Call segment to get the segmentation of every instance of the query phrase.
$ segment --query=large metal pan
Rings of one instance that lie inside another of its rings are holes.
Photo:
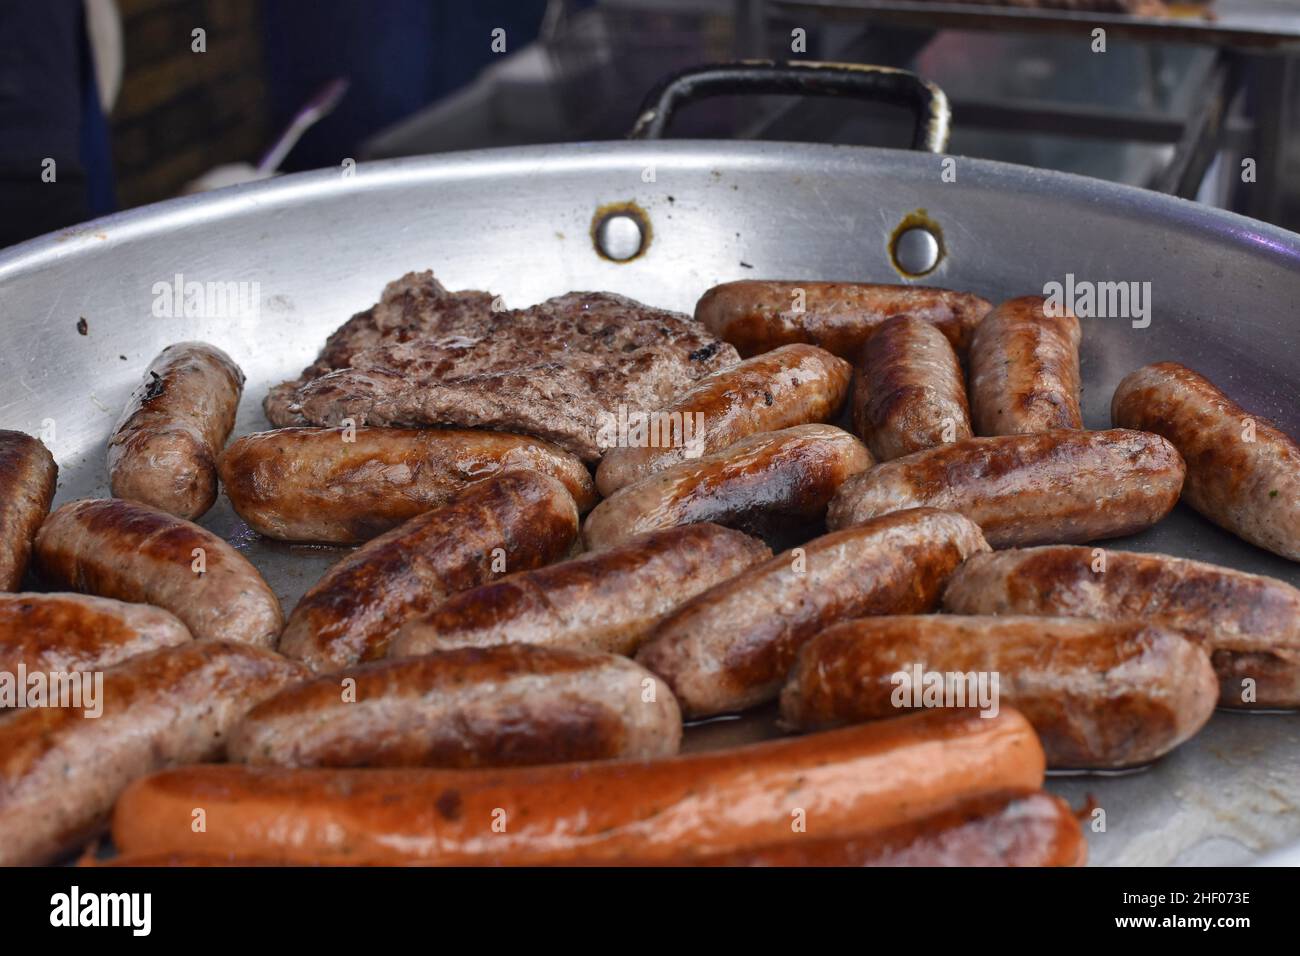
[[[0,426],[45,434],[62,470],[58,500],[108,494],[103,454],[111,426],[149,359],[171,341],[203,338],[231,352],[249,376],[236,433],[266,428],[259,404],[268,386],[300,371],[335,326],[375,301],[384,283],[410,270],[432,269],[450,288],[486,288],[518,306],[574,289],[610,289],[661,307],[690,311],[702,291],[719,282],[752,276],[898,281],[889,238],[905,222],[931,222],[941,229],[945,255],[924,282],[973,291],[993,299],[1040,291],[1049,279],[1150,281],[1155,313],[1146,329],[1119,318],[1084,321],[1085,418],[1089,427],[1107,426],[1109,396],[1122,374],[1146,362],[1172,357],[1200,369],[1252,410],[1300,434],[1300,235],[1137,188],[960,157],[945,182],[943,157],[919,152],[762,143],[666,141],[575,144],[456,154],[313,172],[172,201],[114,216],[0,252]],[[1050,787],[1077,802],[1092,793],[1105,811],[1105,831],[1090,834],[1094,863],[1244,863],[1300,837],[1300,716],[1219,713],[1202,734],[1146,772],[1111,778],[1055,778]],[[1123,545],[1207,559],[1300,583],[1300,567],[1245,545],[1181,509],[1159,526]],[[250,532],[223,501],[203,520],[257,563],[288,608],[338,555],[337,550],[272,544]],[[252,309],[165,309],[179,274],[185,283],[250,283]],[[611,262],[593,244],[594,228],[613,208],[643,219],[649,238],[639,256]],[[763,719],[711,724],[691,733],[692,748],[763,731]]]

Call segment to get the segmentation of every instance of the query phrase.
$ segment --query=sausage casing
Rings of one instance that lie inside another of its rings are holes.
[[[32,552],[34,537],[49,511],[56,487],[58,468],[42,441],[21,432],[0,429],[0,592],[17,590],[20,586]]]
[[[952,808],[923,819],[849,838],[799,840],[712,856],[659,861],[663,864],[721,867],[1069,867],[1085,865],[1088,846],[1077,818],[1065,800],[1043,791],[981,795],[964,801]],[[204,860],[188,865],[213,865]],[[170,865],[163,859],[155,865]]]
[[[976,707],[989,714],[1008,704],[1021,712],[1039,733],[1049,768],[1116,769],[1149,763],[1193,736],[1212,716],[1219,690],[1207,653],[1174,630],[1141,622],[1108,622],[1068,618],[930,615],[879,617],[843,622],[821,632],[804,646],[781,696],[781,716],[788,725],[808,730],[893,717],[921,704]]]
[[[284,622],[279,602],[256,568],[227,542],[202,527],[146,505],[120,499],[85,499],[64,505],[51,514],[36,537],[36,564],[44,580],[57,587],[125,601],[152,604],[173,612],[197,639],[227,639],[272,647]]]
[[[187,520],[196,520],[214,504],[217,491],[217,458],[233,428],[244,383],[243,373],[225,352],[202,342],[181,342],[165,348],[150,365],[140,386],[132,393],[108,446],[108,468],[113,496],[141,502]]]
[[[521,572],[452,596],[426,616],[404,624],[389,650],[390,657],[422,654],[455,646],[485,646],[516,642],[631,655],[658,621],[674,608],[716,584],[771,556],[765,544],[740,532],[708,523],[697,523],[650,533],[630,540],[625,544],[531,571]]]
[[[775,518],[820,519],[836,489],[851,476],[870,466],[871,458],[865,447],[851,434],[829,425],[811,424],[750,436],[722,451],[674,466],[625,487],[600,503],[586,518],[582,533],[588,550],[609,548],[639,534],[693,522],[714,522],[758,533],[764,532]]]
[[[748,357],[793,343],[812,343],[846,360],[855,361],[865,341],[886,318],[905,313],[935,324],[947,336],[959,354],[965,354],[972,330],[992,306],[987,300],[969,293],[920,286],[791,280],[742,280],[718,285],[708,290],[697,303],[694,316],[714,334],[734,345],[742,357]]]
[[[238,514],[257,532],[280,540],[345,544],[364,542],[444,503],[465,486],[511,469],[534,470],[561,480],[584,514],[597,502],[592,480],[585,465],[578,458],[543,440],[503,432],[464,429],[328,428],[295,427],[248,435],[231,444],[220,458],[221,484]]]
[[[611,761],[491,770],[383,769],[304,769],[204,766],[165,771],[134,783],[116,804],[112,833],[116,847],[125,854],[200,853],[321,863],[418,862],[453,865],[506,860],[519,864],[676,858],[685,853],[702,856],[802,839],[843,837],[925,818],[982,793],[1041,787],[1044,767],[1042,749],[1026,720],[1010,708],[992,720],[959,713],[930,713],[734,749],[645,761]],[[206,808],[207,833],[194,834],[191,813],[196,805]],[[801,816],[807,832],[791,826]]]
[[[442,507],[423,513],[364,545],[332,567],[317,584],[307,591],[291,614],[280,643],[280,651],[320,672],[383,657],[396,630],[406,621],[427,612],[451,594],[483,584],[499,574],[538,567],[565,556],[578,532],[578,511],[572,498],[559,480],[531,471],[512,471],[468,486]]]
[[[107,668],[138,654],[191,641],[191,633],[177,617],[162,608],[67,592],[0,594],[0,672],[15,674],[21,664],[28,672],[63,673]]]
[[[1156,622],[1187,634],[1208,651],[1220,682],[1220,706],[1235,708],[1300,708],[1300,591],[1284,582],[1211,564],[1164,555],[1063,546],[1011,550],[973,557],[951,577],[942,600],[946,609],[959,614],[1026,614]]]
[[[1177,448],[1188,464],[1184,493],[1186,502],[1207,518],[1245,540],[1294,561],[1300,561],[1300,444],[1269,422],[1244,410],[1204,377],[1178,363],[1162,362],[1136,370],[1121,381],[1113,396],[1111,414],[1114,424],[1161,434]]]
[[[618,758],[644,759],[676,753],[681,739],[681,716],[675,700],[665,686],[624,656],[507,643],[488,648],[459,648],[421,657],[359,665],[291,687],[255,707],[232,733],[227,749],[231,760],[281,766],[423,766],[464,768],[525,765]]]
[[[921,820],[873,831],[861,836],[806,839],[706,856],[686,855],[681,858],[599,860],[595,865],[730,867],[1059,867],[1084,866],[1088,847],[1077,818],[1065,800],[1043,791],[1021,791],[976,796]],[[175,867],[282,866],[294,865],[279,857],[234,857],[205,854],[164,853],[153,855],[118,856],[104,861],[87,861],[85,865],[119,867]],[[559,865],[583,865],[582,859],[569,859]],[[491,863],[510,866],[513,861],[497,859]]]
[[[1116,429],[1098,432],[1076,431],[975,438],[919,452],[880,465],[843,483],[829,507],[826,520],[830,528],[846,528],[897,509],[931,507],[960,512],[979,524],[992,547],[1083,541],[1126,535],[1147,528],[1165,516],[1177,502],[1184,475],[1183,461],[1170,443],[1154,434]]]
[[[801,645],[822,629],[840,619],[867,615],[924,612],[936,606],[948,575],[969,556],[989,548],[976,525],[960,515],[928,509],[917,509],[885,516],[849,530],[827,534],[754,567],[692,599],[662,621],[636,655],[639,662],[668,681],[687,716],[697,717],[745,709],[776,697]]]
[[[10,711],[0,721],[0,866],[50,863],[101,828],[120,791],[133,779],[165,767],[220,757],[226,733],[247,708],[303,676],[304,669],[267,650],[227,641],[190,642],[134,657],[102,673],[102,715],[88,719],[79,707],[48,707]]]
[[[1001,303],[975,328],[970,347],[970,396],[972,416],[976,433],[985,437],[1083,428],[1080,404],[1081,379],[1079,363],[1080,325],[1076,316],[1066,308],[1057,316],[1046,309],[1043,296],[1026,296]]]
[[[600,494],[607,496],[626,486],[673,465],[719,451],[750,435],[834,419],[847,397],[852,370],[849,363],[815,346],[793,343],[710,374],[680,396],[658,415],[678,432],[660,426],[656,442],[643,447],[614,447],[604,455],[595,475]],[[687,430],[696,423],[691,440],[686,440]]]
[[[948,442],[963,440],[972,436],[964,379],[958,358],[947,338],[931,323],[907,314],[888,319],[867,341],[858,362],[853,401],[854,428],[877,461],[885,461]]]

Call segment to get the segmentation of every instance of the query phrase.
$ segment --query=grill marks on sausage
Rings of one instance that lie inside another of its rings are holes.
[[[184,644],[136,656],[104,672],[102,716],[88,720],[78,708],[36,708],[19,710],[0,720],[0,865],[30,865],[51,862],[100,831],[120,791],[135,778],[169,766],[219,758],[228,729],[248,707],[303,676],[304,669],[267,650],[224,641]]]
[[[827,523],[832,528],[848,527],[884,513],[914,507],[935,507],[959,511],[980,525],[992,547],[1083,541],[1132,534],[1153,524],[1169,512],[1178,499],[1184,473],[1183,461],[1171,444],[1154,434],[1117,429],[1099,432],[1071,431],[975,438],[918,452],[880,465],[845,482],[828,508]]]
[[[868,340],[861,353],[855,379],[853,408],[854,428],[878,461],[885,461],[944,443],[972,437],[964,380],[958,358],[947,338],[932,324],[907,314],[887,319]],[[944,437],[951,428],[952,439]]]
[[[189,631],[177,617],[160,608],[77,594],[30,594],[0,595],[0,672],[17,673],[20,664],[30,672],[66,672],[103,669],[135,655],[192,640]]]
[[[582,531],[588,548],[595,550],[612,546],[640,533],[686,523],[710,521],[759,534],[770,532],[782,518],[819,519],[836,489],[848,478],[868,467],[872,459],[862,444],[850,434],[830,425],[812,424],[752,435],[717,453],[675,465],[625,487],[603,501],[587,517]]]
[[[577,508],[562,484],[548,476],[518,470],[469,486],[446,505],[412,519],[370,542],[334,566],[301,600],[291,616],[281,643],[282,651],[319,669],[381,658],[398,626],[431,608],[452,593],[480,585],[493,577],[494,548],[503,548],[506,569],[527,570],[557,559],[567,551],[578,531]]]
[[[1003,302],[977,326],[970,348],[971,405],[975,430],[982,437],[1083,428],[1080,404],[1081,379],[1078,350],[1082,335],[1078,319],[1070,311],[1058,316],[1047,313],[1043,296],[1027,296]]]
[[[352,667],[289,689],[252,710],[231,737],[231,759],[291,766],[394,766],[489,767],[617,758],[645,758],[676,753],[682,728],[676,703],[664,688],[655,701],[643,701],[643,682],[651,677],[625,657],[507,643],[489,648],[456,648],[427,656]],[[355,701],[342,701],[339,687],[344,679],[355,681]]]
[[[233,443],[223,455],[220,470],[226,491],[237,512],[258,532],[284,540],[352,543],[367,540],[450,500],[454,494],[471,484],[513,469],[533,470],[560,479],[584,512],[594,506],[596,495],[589,471],[576,457],[541,439],[487,430],[362,428],[345,437],[345,429],[288,428],[246,436]]]
[[[520,642],[631,654],[662,615],[706,589],[771,556],[770,550],[760,542],[737,531],[702,522],[650,533],[619,546],[540,569],[512,574],[499,581],[454,595],[425,617],[405,624],[389,653],[409,656],[455,645],[481,645]]]
[[[936,325],[949,339],[959,354],[965,354],[972,330],[992,306],[987,300],[971,294],[930,287],[789,280],[743,280],[714,286],[698,301],[694,317],[720,338],[735,345],[741,356],[746,358],[792,343],[814,344],[842,358],[855,362],[866,339],[888,318],[905,313]],[[799,292],[803,294],[804,311],[794,311]]]
[[[638,653],[637,660],[669,682],[687,716],[702,716],[744,709],[775,697],[801,645],[825,626],[840,619],[874,614],[924,612],[936,606],[945,580],[966,557],[988,548],[976,525],[959,515],[928,509],[917,509],[881,517],[863,526],[823,536],[803,545],[802,571],[797,570],[794,552],[785,552],[695,597],[662,621]]]
[[[1184,499],[1202,515],[1245,540],[1291,560],[1300,561],[1300,444],[1265,419],[1248,412],[1202,376],[1178,363],[1161,362],[1136,370],[1119,383],[1112,401],[1111,418],[1118,425],[1148,430],[1164,436],[1184,455],[1188,468]],[[1246,440],[1247,420],[1254,423],[1254,441]]]
[[[279,602],[254,567],[225,541],[204,528],[145,505],[120,499],[86,499],[61,506],[43,525],[36,539],[37,566],[45,579],[53,585],[121,600],[154,604],[173,612],[198,639],[225,638],[269,646],[274,643],[283,623]],[[196,551],[201,551],[204,571],[195,572]]]
[[[756,433],[769,432],[803,424],[825,422],[835,417],[846,397],[852,371],[848,363],[812,345],[789,345],[713,373],[663,407],[662,413],[688,420],[690,416],[702,416],[703,431],[693,436],[699,443],[693,454],[714,454]],[[603,457],[595,479],[604,496],[664,469],[690,460],[691,449],[682,442],[676,447],[612,448]]]
[[[1126,619],[1158,622],[1190,636],[1209,652],[1220,682],[1221,707],[1300,707],[1300,590],[1275,579],[1166,555],[1107,550],[1105,572],[1094,572],[1092,548],[1059,546],[1014,550],[973,558],[954,575],[944,595],[944,606],[955,613],[1065,615],[1115,621]],[[1256,701],[1243,701],[1244,678],[1255,681]]]
[[[38,439],[18,431],[0,430],[0,592],[16,590],[20,586],[32,552],[34,537],[49,511],[56,488],[58,469],[51,454]]]
[[[1001,706],[1015,706],[1033,725],[1043,743],[1049,767],[1068,769],[1124,768],[1149,763],[1190,738],[1211,716],[1219,693],[1207,653],[1173,629],[1136,621],[1111,622],[1052,617],[934,615],[866,618],[833,625],[806,644],[782,695],[782,715],[790,725],[811,729],[896,716],[894,674],[917,666],[938,673],[998,674]]]
[[[196,519],[211,507],[217,494],[216,458],[233,428],[244,381],[243,373],[224,351],[201,342],[183,342],[165,348],[150,365],[143,383],[135,390],[122,413],[109,444],[107,462],[114,496],[139,501],[188,520]]]

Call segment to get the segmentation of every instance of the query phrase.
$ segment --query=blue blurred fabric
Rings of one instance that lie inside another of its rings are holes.
[[[496,55],[490,49],[492,29],[505,28],[509,50],[516,50],[537,38],[546,0],[420,0],[263,0],[265,54],[273,130],[282,129],[310,96],[335,77],[347,76],[352,86],[335,111],[305,135],[283,166],[290,171],[334,165],[351,156],[364,139],[471,81]]]

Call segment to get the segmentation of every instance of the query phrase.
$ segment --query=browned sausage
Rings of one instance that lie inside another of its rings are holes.
[[[204,766],[165,771],[134,783],[116,804],[112,833],[116,847],[125,854],[198,853],[321,863],[420,862],[454,865],[504,860],[525,864],[677,858],[686,853],[703,856],[789,841],[855,835],[928,817],[979,794],[1042,786],[1043,754],[1031,727],[1015,710],[1005,709],[995,720],[961,713],[929,713],[734,749],[648,761],[614,761],[484,770],[388,769],[305,769]],[[193,808],[206,810],[207,833],[192,832]]]
[[[654,864],[730,867],[1083,867],[1087,857],[1087,844],[1077,818],[1065,800],[1042,791],[981,795],[925,819],[848,838],[790,840],[779,844],[711,856],[659,861]],[[619,861],[618,865],[646,865],[639,861]],[[188,865],[215,865],[198,861]]]
[[[43,579],[52,586],[133,602],[153,604],[173,612],[198,640],[221,638],[272,647],[284,622],[279,602],[253,565],[224,540],[202,527],[145,505],[119,499],[88,499],[65,504],[48,517],[38,534],[35,547],[36,565]]]
[[[992,547],[1083,541],[1133,534],[1161,520],[1176,504],[1184,475],[1183,461],[1170,443],[1153,434],[1115,429],[1101,432],[1072,431],[976,438],[923,451],[885,463],[844,483],[829,506],[826,523],[832,528],[846,528],[895,510],[926,506],[960,512],[979,524]]]
[[[1123,379],[1113,395],[1111,414],[1114,424],[1159,433],[1177,448],[1188,464],[1184,499],[1202,515],[1247,541],[1294,561],[1300,561],[1300,444],[1266,420],[1247,412],[1201,375],[1177,363],[1165,362],[1140,368]]]
[[[1020,791],[976,796],[926,818],[858,836],[793,840],[766,846],[713,855],[649,860],[626,859],[592,861],[600,866],[817,867],[892,867],[915,866],[1007,867],[1084,866],[1088,848],[1077,817],[1064,800],[1043,791]],[[86,860],[80,865],[118,867],[165,867],[278,866],[296,865],[280,857],[235,858],[208,854],[164,853],[155,855],[119,856],[105,861]],[[583,865],[584,860],[564,860],[560,865]],[[511,865],[512,860],[492,860],[495,865]]]
[[[614,447],[604,455],[595,475],[600,494],[608,496],[623,487],[669,467],[719,451],[751,435],[800,425],[830,421],[835,417],[846,399],[852,371],[850,364],[811,344],[791,344],[713,373],[679,396],[652,420],[655,432],[645,434],[645,447]]]
[[[1220,706],[1240,708],[1300,707],[1300,590],[1275,579],[1166,555],[1058,546],[1006,551],[972,558],[951,577],[944,596],[944,608],[960,614],[1007,614],[1062,615],[1115,621],[1129,619],[1153,622],[1178,629],[1199,642],[1209,652],[1220,682]]]
[[[217,492],[217,459],[234,425],[245,375],[226,353],[202,342],[185,342],[166,347],[150,365],[142,382],[132,394],[108,445],[108,468],[113,496],[141,502],[187,520],[197,519],[213,505]]]
[[[590,551],[608,548],[650,531],[691,523],[710,521],[762,534],[776,518],[820,519],[839,485],[872,464],[868,451],[854,436],[830,425],[811,424],[750,436],[722,451],[673,466],[623,488],[599,504],[587,517],[583,527],[584,542]]]
[[[687,716],[697,717],[745,709],[776,697],[802,643],[836,620],[866,615],[921,612],[934,608],[948,575],[969,556],[989,548],[976,525],[959,515],[930,509],[918,509],[882,517],[856,528],[822,536],[752,568],[692,599],[660,623],[636,656],[639,662],[668,681]]]
[[[281,540],[346,544],[363,542],[449,500],[456,491],[507,470],[534,470],[562,481],[584,514],[597,500],[589,471],[579,459],[544,440],[502,432],[463,429],[317,428],[284,428],[243,437],[228,447],[220,460],[221,482],[237,513],[258,533]]]
[[[1043,296],[1027,296],[1002,302],[976,327],[970,345],[971,409],[976,432],[985,437],[1083,428],[1080,400],[1081,382],[1078,351],[1081,338],[1080,321],[1066,308],[1058,316],[1046,308]]]
[[[457,648],[422,657],[360,665],[289,688],[255,707],[232,733],[228,747],[229,759],[256,764],[304,767],[421,766],[465,768],[525,765],[618,758],[643,759],[676,754],[681,738],[681,714],[670,690],[646,671],[622,656],[516,644],[481,648]]]
[[[15,591],[20,587],[32,550],[33,539],[49,511],[55,491],[58,468],[50,454],[40,440],[21,432],[0,429],[0,591]]]
[[[959,354],[964,354],[973,328],[992,306],[987,300],[973,294],[919,286],[788,280],[741,280],[710,288],[697,303],[694,316],[714,334],[734,345],[743,358],[799,341],[815,345],[853,362],[870,334],[888,317],[905,313],[935,324],[947,336]]]
[[[972,436],[964,381],[959,361],[947,338],[932,324],[910,315],[899,315],[885,321],[864,346],[855,377],[853,407],[854,427],[876,460],[885,461],[948,442],[962,440]]]
[[[137,654],[191,641],[190,632],[178,618],[162,608],[79,594],[57,593],[0,594],[0,673],[16,674],[20,665],[30,672],[60,673],[104,669]]]
[[[404,624],[390,648],[390,656],[418,655],[454,646],[482,646],[518,642],[631,655],[656,623],[674,608],[717,583],[772,555],[763,543],[740,532],[705,522],[672,528],[631,539],[623,545],[539,569],[510,575],[498,581],[454,595],[426,616]]]
[[[452,593],[481,585],[502,573],[532,569],[563,557],[569,549],[578,531],[578,512],[573,500],[559,480],[532,471],[515,471],[469,485],[441,507],[418,516],[365,544],[335,565],[301,599],[289,619],[280,643],[281,652],[321,672],[385,656],[390,638],[403,623],[430,610]]]
[[[117,796],[131,780],[161,768],[220,757],[226,732],[247,708],[301,677],[305,670],[268,650],[226,641],[188,643],[140,655],[102,673],[101,716],[89,719],[79,707],[48,707],[13,711],[0,718],[0,865],[32,865],[52,862],[101,829]]]
[[[1049,768],[1110,769],[1148,764],[1190,738],[1211,718],[1219,692],[1208,654],[1174,630],[1140,622],[1104,622],[1071,618],[928,615],[883,617],[844,622],[823,631],[804,646],[781,696],[781,717],[789,726],[810,730],[893,717],[919,706],[969,706],[994,715],[1007,704],[1023,713],[1040,736]]]

